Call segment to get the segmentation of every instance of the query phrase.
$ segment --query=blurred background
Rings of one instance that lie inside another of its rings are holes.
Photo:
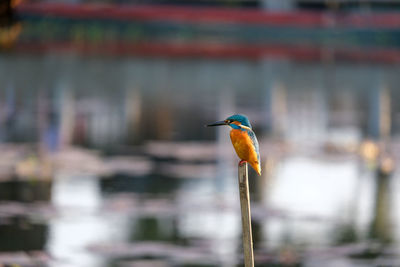
[[[102,267],[227,266],[242,266],[241,226],[237,182],[237,157],[230,144],[228,127],[207,128],[203,125],[240,112],[248,116],[259,139],[263,174],[259,177],[250,169],[250,185],[256,266],[400,266],[400,178],[397,166],[400,150],[400,51],[400,2],[394,0],[70,0],[46,1],[0,0],[0,266]]]

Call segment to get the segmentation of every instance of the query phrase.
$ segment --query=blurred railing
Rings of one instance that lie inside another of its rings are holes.
[[[230,8],[146,5],[64,4],[48,3],[25,3],[18,6],[18,13],[24,23],[24,28],[16,48],[21,51],[46,51],[50,49],[61,51],[72,49],[86,53],[104,53],[120,55],[164,56],[242,58],[256,59],[270,56],[293,58],[299,60],[314,60],[329,59],[391,63],[400,62],[400,16],[395,12],[373,13],[354,13],[303,11],[295,10],[291,11],[269,12],[258,9],[238,9]]]
[[[19,13],[26,16],[33,15],[52,17],[62,17],[74,19],[107,19],[141,21],[169,21],[185,23],[203,22],[214,23],[237,23],[278,26],[307,27],[338,27],[383,28],[394,29],[400,27],[400,15],[396,12],[374,13],[350,13],[346,14],[338,13],[294,10],[288,11],[275,11],[269,12],[258,9],[242,9],[226,8],[204,7],[190,7],[155,5],[131,5],[79,4],[43,3],[35,4],[28,3],[22,4],[18,7]]]

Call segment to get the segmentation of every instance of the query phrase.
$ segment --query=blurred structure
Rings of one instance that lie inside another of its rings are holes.
[[[6,48],[10,48],[14,43],[18,37],[21,31],[21,25],[18,20],[15,14],[15,9],[17,5],[22,1],[20,0],[2,0],[0,3],[0,50]]]
[[[25,29],[20,39],[20,48],[26,51],[33,49],[76,49],[82,52],[133,55],[188,56],[236,58],[288,57],[300,60],[324,60],[328,58],[342,60],[363,60],[383,62],[399,62],[399,53],[395,48],[399,41],[399,30],[400,20],[396,13],[352,12],[347,13],[335,12],[320,12],[298,9],[279,11],[264,12],[261,8],[253,9],[218,8],[206,5],[197,9],[191,6],[157,5],[130,5],[126,6],[100,5],[73,5],[65,3],[52,3],[44,2],[40,4],[25,3],[18,8],[20,16],[31,25]],[[373,49],[374,53],[369,53]]]

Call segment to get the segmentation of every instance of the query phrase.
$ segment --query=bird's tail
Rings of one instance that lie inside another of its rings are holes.
[[[250,164],[255,171],[260,175],[261,175],[261,167],[259,163],[260,162],[251,162]]]

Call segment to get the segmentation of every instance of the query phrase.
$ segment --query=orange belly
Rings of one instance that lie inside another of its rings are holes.
[[[261,174],[261,170],[256,151],[250,137],[248,136],[246,132],[238,129],[232,129],[230,133],[230,137],[234,148],[237,154],[240,159],[248,162],[253,168],[255,170],[260,174]]]

